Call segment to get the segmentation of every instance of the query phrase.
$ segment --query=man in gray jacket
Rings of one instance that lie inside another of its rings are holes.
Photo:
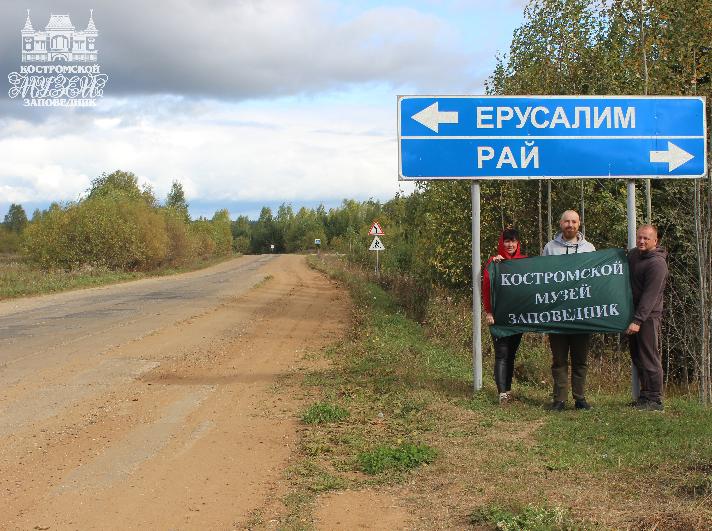
[[[564,411],[568,392],[569,370],[569,353],[571,358],[571,385],[576,409],[589,410],[590,406],[585,399],[585,383],[587,371],[587,362],[588,352],[591,335],[587,333],[579,334],[549,334],[550,346],[552,353],[553,400],[550,409],[554,411]],[[572,210],[567,210],[562,215],[560,221],[561,231],[556,234],[555,238],[546,244],[542,253],[545,256],[583,253],[596,251],[595,247],[579,232],[580,222],[578,213]]]
[[[636,247],[629,252],[628,257],[634,308],[633,320],[626,331],[629,336],[629,344],[632,361],[638,373],[640,384],[640,396],[634,407],[638,409],[652,411],[663,411],[662,395],[663,381],[663,372],[662,361],[659,345],[664,291],[668,270],[666,258],[668,253],[662,248],[657,246],[658,240],[657,229],[651,225],[643,225],[637,230]]]

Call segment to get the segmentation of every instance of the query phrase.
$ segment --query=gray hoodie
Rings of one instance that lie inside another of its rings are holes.
[[[579,232],[574,242],[567,242],[563,237],[562,232],[558,232],[553,240],[552,240],[546,244],[542,252],[543,256],[559,255],[592,252],[596,250],[593,244],[585,240],[584,236]]]

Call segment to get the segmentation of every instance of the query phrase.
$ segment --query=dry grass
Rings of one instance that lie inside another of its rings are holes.
[[[94,267],[86,266],[75,270],[53,269],[42,269],[24,259],[20,255],[6,254],[0,254],[0,300],[26,296],[38,295],[110,284],[143,278],[150,276],[159,276],[179,273],[199,269],[213,265],[233,257],[222,257],[205,260],[198,259],[179,268],[162,268],[146,272],[134,272],[114,271],[104,267]]]

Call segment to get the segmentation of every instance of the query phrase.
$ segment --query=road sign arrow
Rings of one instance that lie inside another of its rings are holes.
[[[444,123],[458,123],[458,112],[454,111],[453,112],[439,111],[437,100],[436,102],[417,113],[412,116],[412,119],[427,127],[435,132],[439,132],[439,124]]]
[[[668,151],[650,151],[650,162],[668,163],[669,167],[668,171],[670,172],[681,166],[694,158],[694,155],[687,152],[668,140]]]

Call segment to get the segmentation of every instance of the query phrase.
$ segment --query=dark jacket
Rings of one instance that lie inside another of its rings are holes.
[[[485,265],[483,270],[482,281],[482,297],[484,308],[487,313],[492,313],[492,310],[490,296],[490,279],[487,267],[493,260],[494,256],[491,256]],[[521,245],[519,241],[517,241],[517,245],[514,254],[510,255],[504,247],[504,242],[502,234],[500,234],[498,245],[498,254],[502,256],[505,260],[526,258],[527,256],[521,253]]]
[[[633,322],[639,325],[651,317],[661,317],[663,309],[663,297],[665,284],[668,272],[667,259],[667,250],[657,247],[651,251],[643,252],[636,248],[631,250],[628,255],[630,270],[630,276],[634,308]]]

